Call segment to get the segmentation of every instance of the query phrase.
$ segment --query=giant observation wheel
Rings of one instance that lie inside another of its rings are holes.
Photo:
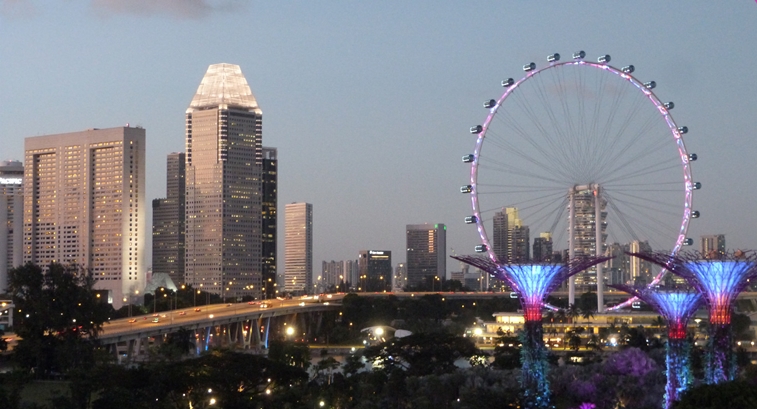
[[[500,264],[523,262],[523,235],[541,239],[540,244],[551,240],[553,251],[564,250],[567,257],[611,254],[615,252],[647,250],[668,251],[673,255],[693,240],[686,237],[690,219],[699,217],[699,212],[692,210],[692,193],[702,185],[692,180],[691,165],[698,155],[688,153],[683,139],[689,128],[676,124],[670,112],[674,107],[673,102],[662,102],[653,91],[657,83],[636,79],[633,64],[617,68],[609,64],[611,56],[603,55],[595,62],[585,60],[585,52],[579,51],[569,61],[560,61],[560,54],[549,55],[547,66],[537,68],[534,62],[524,65],[525,76],[518,80],[503,80],[504,94],[483,104],[489,113],[483,123],[469,129],[477,138],[473,152],[463,156],[463,162],[470,163],[470,181],[460,192],[470,195],[473,212],[465,221],[476,225],[482,242],[475,249]],[[630,266],[597,267],[594,279],[584,277],[582,284],[595,286],[599,299],[598,311],[602,310],[603,280],[595,280],[599,275],[611,282],[627,282],[647,279],[646,284],[656,284],[666,271],[640,271],[633,260]],[[551,258],[547,254],[533,255],[535,247],[528,250],[530,260]],[[574,283],[570,281],[570,302],[574,302]],[[507,230],[493,225],[507,223]],[[614,308],[627,305],[630,300]]]

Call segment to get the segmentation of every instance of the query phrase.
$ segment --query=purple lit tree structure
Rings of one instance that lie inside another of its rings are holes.
[[[524,408],[549,408],[550,393],[547,375],[547,351],[543,339],[542,315],[541,310],[546,298],[561,282],[578,273],[609,258],[588,257],[574,260],[569,264],[549,263],[527,264],[499,264],[486,257],[476,256],[454,256],[452,257],[487,272],[496,278],[507,282],[518,295],[525,315],[524,331],[521,336],[522,345],[521,352],[521,384],[524,394]]]
[[[737,370],[733,350],[733,338],[731,325],[732,307],[738,295],[748,284],[750,279],[757,278],[757,253],[738,250],[734,252],[720,253],[712,252],[706,255],[698,252],[680,254],[672,257],[667,253],[635,253],[631,255],[656,263],[684,279],[701,293],[709,308],[709,335],[706,352],[705,383],[714,384],[734,380]]]
[[[679,289],[665,290],[658,288],[640,288],[622,285],[610,285],[613,287],[637,297],[651,306],[668,321],[668,341],[666,349],[666,370],[667,382],[663,408],[669,409],[685,390],[689,387],[693,380],[690,362],[691,345],[687,340],[687,323],[702,303],[702,296],[694,290]]]

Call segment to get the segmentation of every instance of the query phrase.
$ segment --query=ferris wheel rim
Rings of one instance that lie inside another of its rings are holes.
[[[675,244],[670,254],[675,256],[684,244],[692,214],[693,193],[694,187],[691,169],[691,161],[684,142],[683,134],[666,106],[646,84],[630,73],[604,62],[592,62],[580,59],[560,62],[554,61],[543,67],[529,70],[526,75],[511,84],[497,100],[493,107],[489,108],[489,113],[477,136],[475,147],[472,156],[470,179],[470,196],[477,229],[486,253],[492,261],[498,262],[485,227],[479,204],[478,193],[478,169],[481,150],[491,123],[507,99],[524,83],[545,71],[568,66],[585,66],[589,69],[599,69],[616,76],[632,85],[652,103],[667,126],[677,148],[683,173],[684,198],[682,219]],[[667,272],[663,269],[652,281],[649,285],[656,285]],[[616,309],[628,305],[636,299],[634,297],[612,308]]]

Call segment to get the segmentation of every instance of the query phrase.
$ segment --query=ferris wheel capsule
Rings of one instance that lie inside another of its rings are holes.
[[[482,252],[486,252],[488,248],[485,244],[483,244],[475,246],[475,252],[482,253]]]
[[[656,86],[656,82],[654,81],[650,81],[643,84],[645,88],[650,89],[654,89]]]
[[[488,101],[484,102],[483,106],[488,109],[493,108],[495,105],[496,107],[496,100],[492,99],[491,99]]]
[[[694,218],[699,218],[700,216],[700,212],[695,210],[691,212],[691,217]]]
[[[502,81],[501,83],[502,87],[508,87],[513,85],[514,83],[514,82],[513,78],[509,78],[507,79]]]
[[[688,133],[688,129],[687,126],[681,126],[677,128],[677,129],[680,134],[684,134]]]
[[[474,215],[470,215],[472,216],[466,216],[464,220],[466,224],[475,224],[478,220],[478,218]]]
[[[571,56],[576,60],[585,58],[586,54],[583,50],[572,53],[574,54]]]
[[[692,246],[694,242],[692,238],[686,238],[685,240],[684,238],[683,245],[686,246]]]
[[[472,191],[472,185],[465,185],[460,188],[460,192],[465,194],[466,193],[471,193]]]
[[[560,55],[559,53],[555,53],[548,56],[547,59],[548,62],[555,62],[560,60]]]
[[[671,101],[672,102],[667,102],[663,104],[664,107],[669,110],[673,109],[675,106],[675,104]]]
[[[702,185],[701,182],[694,182],[693,185],[693,190],[697,190],[701,189]]]
[[[523,70],[527,72],[534,70],[536,68],[536,64],[533,62],[530,63],[523,66]]]
[[[690,153],[688,157],[690,161],[696,161],[698,157],[696,153]]]
[[[610,62],[611,60],[611,56],[609,55],[603,55],[598,58],[598,63],[605,64]]]
[[[483,131],[483,127],[481,125],[477,125],[475,126],[470,128],[470,133],[473,134],[479,134]]]
[[[474,156],[473,154],[469,154],[462,157],[462,162],[466,163],[470,163],[474,161]]]
[[[633,73],[635,71],[635,67],[632,65],[627,65],[629,66],[622,67],[621,70],[622,71],[627,74]]]

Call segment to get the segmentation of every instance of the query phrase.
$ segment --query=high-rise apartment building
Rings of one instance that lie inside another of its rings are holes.
[[[538,238],[534,238],[532,259],[536,262],[547,261],[547,262],[552,261],[553,251],[553,247],[552,234],[548,232],[542,232]]]
[[[263,147],[262,170],[262,226],[261,230],[262,244],[261,242],[262,254],[261,260],[263,287],[262,285],[263,298],[275,298],[277,290],[277,163],[277,149],[270,147]]]
[[[289,293],[298,294],[306,294],[313,291],[312,263],[313,243],[313,208],[311,203],[292,203],[285,206],[285,286],[284,290]]]
[[[504,208],[502,211],[495,212],[493,219],[493,223],[492,238],[491,242],[493,249],[492,249],[500,263],[506,263],[508,259],[508,220],[507,213]]]
[[[394,270],[394,274],[392,286],[394,292],[398,292],[403,290],[407,285],[407,271],[405,263],[398,263]]]
[[[595,196],[594,191],[589,189],[573,192],[573,199],[575,203],[575,229],[573,233],[574,247],[574,255],[575,257],[596,255],[596,225],[595,221],[596,217]],[[596,268],[593,267],[575,276],[575,283],[582,291],[595,290],[597,285]],[[606,209],[607,201],[602,197],[600,201],[601,208],[600,211],[601,241],[602,245],[601,254],[605,254],[607,237],[606,230],[607,227],[606,222],[607,213]]]
[[[120,127],[107,129],[92,129],[80,132],[25,138],[24,194],[24,262],[32,262],[43,266],[53,262],[78,265],[88,269],[94,274],[96,289],[108,291],[108,298],[115,308],[120,308],[124,298],[144,289],[146,276],[145,255],[147,227],[145,200],[145,130],[141,128]]]
[[[23,264],[23,177],[24,169],[22,163],[18,161],[2,161],[0,165],[0,293],[5,293],[8,282],[8,274],[10,270]]]
[[[508,216],[508,231],[507,235],[508,245],[508,255],[510,262],[517,263],[524,263],[530,261],[530,238],[529,227],[523,223],[519,217],[517,208],[506,208]]]
[[[166,198],[154,199],[152,203],[153,216],[152,233],[153,237],[152,244],[152,273],[167,273],[175,284],[185,283],[184,271],[185,253],[185,195],[186,191],[185,174],[185,153],[175,152],[167,155],[167,183]]]
[[[709,253],[713,251],[720,255],[724,255],[726,251],[725,234],[717,234],[715,235],[704,235],[700,237],[700,250],[703,255],[709,255]]]
[[[435,284],[430,280],[441,280],[446,279],[446,226],[441,224],[406,225],[406,242],[407,286],[414,287]]]
[[[322,270],[321,279],[325,288],[328,289],[333,288],[338,290],[337,286],[341,286],[341,283],[349,281],[349,278],[345,278],[343,270],[344,266],[344,261],[335,261],[333,260],[329,262],[325,261],[322,262]],[[346,291],[345,287],[340,290]]]
[[[530,240],[529,227],[525,225],[519,217],[518,209],[513,207],[508,207],[496,212],[493,219],[493,235],[492,244],[495,255],[500,263],[520,263],[527,262],[530,258]]]
[[[343,267],[344,281],[348,284],[350,289],[357,290],[357,284],[359,280],[359,273],[358,264],[357,260],[343,260]]]
[[[214,64],[209,67],[186,113],[186,199],[185,272],[186,282],[195,287],[227,297],[252,296],[260,299],[262,293],[261,181],[262,163],[262,112],[239,66],[230,64]]]
[[[391,251],[383,250],[363,250],[359,252],[358,258],[359,289],[362,291],[374,292],[391,291],[392,273]]]

